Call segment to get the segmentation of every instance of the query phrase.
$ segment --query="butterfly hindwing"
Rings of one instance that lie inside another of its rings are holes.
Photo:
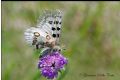
[[[45,38],[47,34],[48,33],[46,33],[42,30],[41,30],[38,28],[32,27],[28,29],[24,32],[25,39],[27,43],[31,45],[35,45],[39,43],[44,43],[46,40],[46,38]]]

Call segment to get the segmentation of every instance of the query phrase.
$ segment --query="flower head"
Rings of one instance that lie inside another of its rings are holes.
[[[58,52],[54,52],[52,53],[51,53],[39,59],[38,68],[42,70],[41,71],[42,75],[48,78],[48,79],[52,79],[56,77],[57,77],[58,73],[58,71],[62,69],[63,67],[64,69],[64,65],[67,64],[68,61],[67,60],[63,55]]]

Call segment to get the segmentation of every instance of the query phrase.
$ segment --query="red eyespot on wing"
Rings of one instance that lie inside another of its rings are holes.
[[[48,40],[50,40],[51,39],[49,35],[47,35],[46,38]]]
[[[34,32],[34,34],[37,38],[38,37],[41,35],[37,32]]]

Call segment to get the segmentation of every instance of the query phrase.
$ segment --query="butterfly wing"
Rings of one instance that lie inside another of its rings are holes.
[[[52,23],[54,19],[51,13],[47,11],[47,12],[44,13],[44,16],[43,14],[38,22],[37,27],[41,29],[45,32],[51,35],[52,35],[52,30],[51,29],[53,25],[52,24]]]
[[[32,27],[28,29],[24,32],[25,38],[26,41],[29,45],[35,45],[36,49],[39,49],[39,48],[44,48],[46,45],[47,47],[52,47],[55,43],[53,43],[56,40],[50,35],[43,30],[44,29],[34,28],[34,27]],[[54,44],[52,45],[52,44]],[[52,43],[52,44],[51,43]]]
[[[46,41],[45,37],[47,34],[43,31],[38,28],[30,27],[32,28],[30,28],[26,30],[25,30],[24,34],[26,42],[30,45],[35,45],[39,43],[44,43]]]
[[[32,27],[30,28],[25,30],[24,34],[26,42],[30,45],[32,45],[34,36],[34,29],[36,28]]]
[[[24,34],[25,36],[26,42],[31,45],[36,45],[36,46],[40,45],[45,46],[42,44],[46,43],[45,44],[47,43],[53,46],[53,45],[58,44],[59,44],[59,40],[61,29],[62,14],[60,11],[47,11],[44,15],[44,17],[43,15],[37,26],[37,28],[33,27],[30,28],[26,30]]]
[[[58,10],[56,13],[54,23],[54,25],[56,29],[53,33],[53,36],[57,35],[56,36],[56,43],[59,44],[59,38],[61,34],[61,29],[62,17],[62,12]]]
[[[62,16],[62,12],[60,11],[46,11],[44,15],[43,17],[42,15],[42,17],[37,26],[37,27],[41,29],[50,35],[55,39],[56,44],[60,43],[59,42],[59,39],[61,30],[61,26]]]

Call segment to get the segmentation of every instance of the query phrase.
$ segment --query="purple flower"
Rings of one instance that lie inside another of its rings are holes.
[[[58,73],[57,70],[53,69],[55,68],[49,67],[43,67],[45,68],[41,68],[41,71],[43,72],[41,72],[43,76],[47,77],[49,79],[54,79],[52,78],[57,77]]]
[[[61,54],[58,52],[55,52],[51,53],[39,59],[38,68],[42,70],[41,71],[42,75],[48,78],[49,79],[55,79],[53,78],[57,77],[58,73],[58,71],[62,69],[63,67],[64,69],[64,65],[67,64],[68,60]]]

